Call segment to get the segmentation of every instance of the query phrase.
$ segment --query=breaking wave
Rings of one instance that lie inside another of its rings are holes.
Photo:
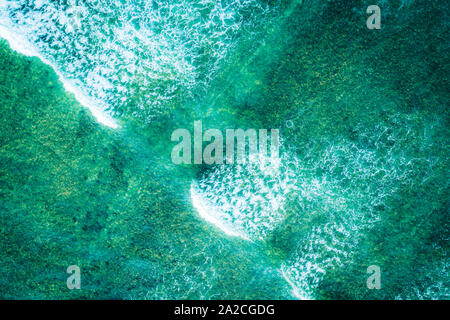
[[[393,131],[390,127],[377,126],[368,138],[370,147],[342,138],[337,138],[332,141],[321,140],[311,142],[308,150],[300,156],[284,145],[277,160],[260,156],[257,161],[244,164],[218,166],[207,172],[191,186],[191,196],[198,211],[206,215],[206,219],[229,235],[253,241],[266,241],[287,233],[291,225],[300,230],[294,234],[296,247],[290,250],[286,260],[282,263],[280,272],[291,287],[293,296],[303,299],[315,299],[315,290],[327,272],[352,262],[362,236],[380,220],[380,212],[389,205],[387,201],[404,183],[410,183],[419,172],[425,173],[417,161],[400,150],[392,141],[400,142],[410,138],[415,130],[411,128],[411,117],[398,114],[390,120],[404,124]],[[426,161],[427,172],[432,172],[435,162]]]
[[[254,24],[261,23],[272,8],[253,0],[244,2],[235,0],[215,1],[207,0],[189,1],[99,0],[87,2],[74,0],[70,1],[16,1],[0,0],[0,24],[4,38],[11,30],[21,40],[22,52],[33,51],[56,67],[62,76],[85,95],[96,100],[101,109],[115,116],[128,115],[148,123],[179,99],[180,94],[191,96],[205,89],[231,48],[235,45],[241,33],[251,36]]]

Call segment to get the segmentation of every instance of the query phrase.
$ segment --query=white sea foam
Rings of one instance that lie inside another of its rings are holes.
[[[225,221],[219,217],[223,217],[224,213],[220,211],[221,209],[211,205],[199,194],[198,186],[194,181],[191,186],[190,192],[192,203],[194,207],[202,218],[206,221],[216,226],[226,234],[230,236],[239,237],[246,240],[250,240],[249,239],[246,234],[235,230],[233,230],[233,226]]]
[[[281,266],[281,274],[291,287],[293,296],[303,299],[312,299],[316,288],[328,271],[351,262],[362,235],[380,219],[375,207],[384,205],[389,195],[396,192],[400,181],[406,180],[413,172],[409,166],[411,161],[394,155],[392,150],[384,157],[379,155],[375,149],[362,148],[353,142],[343,139],[332,142],[316,142],[322,146],[322,151],[315,151],[314,155],[306,152],[301,159],[287,149],[280,152],[279,162],[263,161],[232,166],[224,165],[215,167],[194,183],[195,207],[201,201],[204,210],[209,216],[205,220],[216,225],[226,233],[252,240],[264,240],[276,232],[278,227],[287,228],[282,225],[287,216],[291,217],[288,223],[301,226],[301,233],[294,234],[297,246]],[[381,141],[384,133],[380,130],[380,137],[374,139],[382,150],[388,150]]]
[[[0,11],[0,37],[8,41],[10,48],[26,56],[37,57],[44,63],[50,66],[58,76],[66,91],[72,93],[80,104],[89,109],[98,122],[111,128],[118,128],[117,121],[108,114],[100,107],[101,103],[93,98],[83,93],[77,85],[73,83],[73,80],[67,79],[61,74],[56,65],[42,56],[26,38],[22,33],[16,32],[4,17],[4,12]],[[0,10],[5,7],[5,0],[0,5]]]
[[[295,187],[291,180],[293,176],[288,173],[282,174],[280,166],[280,159],[267,157],[261,154],[253,157],[253,159],[244,164],[224,165],[218,166],[211,172],[199,181],[193,183],[191,190],[194,204],[199,212],[208,212],[201,215],[208,221],[213,223],[228,234],[240,237],[249,240],[262,240],[280,221],[284,216],[283,205],[290,189]]]
[[[100,0],[87,3],[80,1],[61,2],[44,0],[32,1],[19,0],[15,1],[0,0],[0,20],[6,32],[21,35],[20,43],[15,45],[21,52],[36,55],[48,62],[65,78],[69,89],[77,88],[77,95],[87,103],[94,103],[96,107],[91,107],[92,112],[105,123],[112,125],[112,119],[106,120],[107,114],[99,111],[107,110],[115,115],[127,114],[148,123],[185,95],[202,92],[242,33],[248,32],[242,29],[264,21],[264,17],[269,8],[254,0],[244,2],[231,0],[219,1],[206,0],[190,1],[135,1]]]

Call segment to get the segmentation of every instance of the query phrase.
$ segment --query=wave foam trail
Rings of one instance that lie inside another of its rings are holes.
[[[0,0],[0,21],[6,31],[22,35],[19,46],[23,49],[34,48],[34,53],[55,65],[57,70],[86,96],[99,100],[106,110],[117,116],[124,114],[149,122],[180,99],[180,89],[186,96],[202,91],[219,67],[221,62],[243,33],[250,33],[254,24],[263,22],[269,8],[254,0],[244,2],[228,0],[218,2],[208,0],[186,1],[140,1],[96,0],[88,3],[74,0],[65,2],[43,0],[35,1],[14,1]]]
[[[207,203],[203,197],[199,194],[198,185],[193,182],[191,186],[190,192],[192,203],[194,207],[198,212],[201,217],[206,221],[216,226],[226,234],[230,236],[239,237],[246,240],[249,240],[246,235],[238,231],[233,230],[232,226],[225,221],[221,220],[219,217],[224,215],[219,208],[215,208]]]
[[[198,181],[193,183],[194,204],[201,215],[208,221],[213,223],[226,233],[235,235],[248,240],[261,240],[265,238],[283,217],[283,211],[282,206],[285,200],[285,195],[291,187],[290,176],[280,174],[280,160],[258,155],[245,164],[224,165],[218,166]],[[203,208],[208,208],[208,215],[202,214],[196,203],[201,203]]]
[[[261,158],[257,161],[243,164],[217,166],[206,172],[193,186],[196,201],[201,201],[208,215],[206,220],[217,225],[223,230],[225,225],[228,234],[244,235],[250,240],[263,240],[289,235],[290,242],[295,238],[294,246],[281,266],[281,274],[291,287],[293,296],[303,299],[315,298],[314,292],[327,272],[351,262],[357,249],[360,239],[380,218],[378,208],[385,206],[387,200],[414,171],[404,163],[412,163],[408,159],[391,155],[384,156],[375,149],[363,148],[357,144],[339,137],[336,141],[320,141],[300,158],[289,150],[280,151],[280,160],[276,162]]]
[[[86,108],[90,110],[92,114],[99,123],[114,129],[118,128],[118,125],[116,121],[100,107],[101,103],[93,98],[88,96],[81,91],[73,81],[66,79],[55,65],[40,55],[26,39],[22,34],[14,32],[11,27],[8,27],[1,15],[1,10],[0,13],[0,38],[7,40],[12,50],[16,51],[24,55],[32,57],[38,57],[43,62],[51,67],[55,72],[62,83],[66,91],[72,93],[78,102]]]

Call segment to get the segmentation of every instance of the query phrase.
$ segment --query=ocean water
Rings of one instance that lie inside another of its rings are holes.
[[[20,37],[20,47],[33,51],[52,63],[61,74],[83,93],[96,101],[97,107],[116,115],[128,115],[149,122],[172,103],[179,100],[180,91],[185,95],[194,95],[206,90],[209,81],[228,52],[237,42],[241,32],[250,37],[256,24],[261,24],[272,9],[268,4],[251,1],[240,2],[236,1],[176,1],[172,2],[156,1],[2,1],[1,22],[5,35],[12,31]]]
[[[90,1],[0,0],[1,67],[0,95],[3,132],[0,146],[1,254],[2,272],[0,294],[2,298],[237,299],[448,299],[450,295],[449,261],[448,110],[448,4],[444,1],[382,1],[382,30],[366,29],[368,1],[186,0],[181,1],[95,0]],[[230,165],[174,165],[170,159],[172,131],[180,127],[192,131],[194,120],[202,120],[204,129],[263,128],[280,130],[280,156],[275,159],[260,153],[250,155],[255,161]],[[67,291],[65,269],[74,263],[82,269],[82,290]],[[380,266],[382,290],[369,290],[366,285],[368,265]]]

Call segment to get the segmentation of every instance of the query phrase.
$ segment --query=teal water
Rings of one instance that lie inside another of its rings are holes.
[[[448,128],[448,4],[444,1],[382,1],[382,30],[367,30],[367,1],[237,1],[0,1],[0,36],[7,41],[1,43],[0,91],[2,132],[0,151],[1,264],[0,293],[2,298],[234,299],[449,299]],[[280,130],[280,158],[276,161],[262,157],[255,163],[207,166],[173,164],[170,158],[172,131],[180,127],[192,131],[194,120],[202,120],[204,128],[276,128]],[[66,287],[66,268],[74,263],[82,269],[82,290],[69,291]],[[367,266],[378,265],[382,272],[382,290],[369,290],[366,286]]]

